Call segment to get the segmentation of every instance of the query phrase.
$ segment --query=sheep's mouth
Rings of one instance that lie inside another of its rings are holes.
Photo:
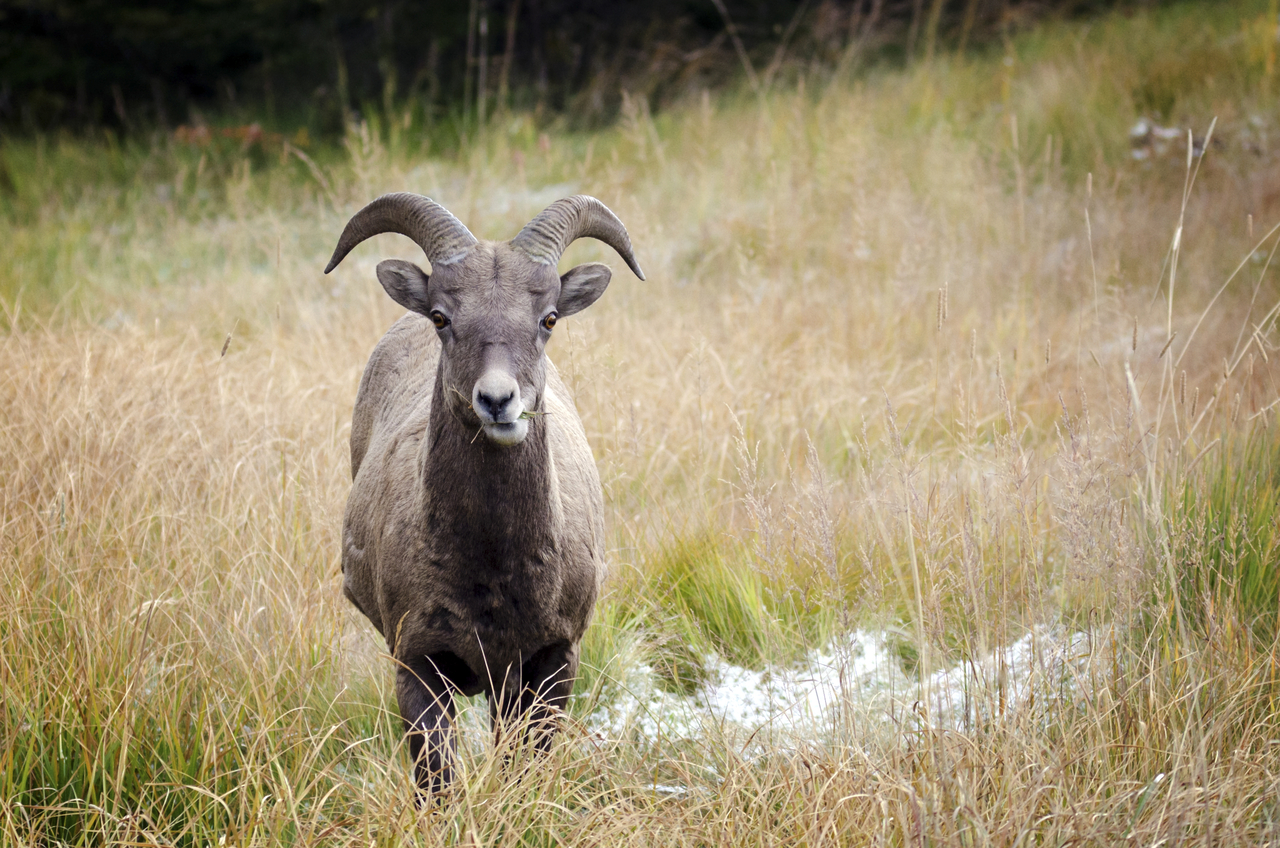
[[[528,419],[519,418],[509,422],[482,423],[482,431],[484,435],[491,443],[505,447],[513,446],[523,441],[528,434]]]

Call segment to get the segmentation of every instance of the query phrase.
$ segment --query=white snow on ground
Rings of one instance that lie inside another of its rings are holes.
[[[618,675],[619,696],[604,701],[589,721],[598,733],[615,738],[636,734],[646,740],[694,738],[710,729],[751,734],[763,742],[766,737],[821,741],[853,723],[865,730],[899,728],[907,718],[911,723],[961,729],[973,723],[999,720],[1022,712],[1037,695],[1042,706],[1082,691],[1089,658],[1095,655],[1087,634],[1048,627],[1031,631],[1017,641],[980,658],[934,672],[922,681],[918,675],[907,676],[889,647],[885,633],[859,630],[810,653],[801,664],[758,671],[734,665],[715,657],[707,658],[708,682],[691,697],[661,690],[651,669],[641,666]]]

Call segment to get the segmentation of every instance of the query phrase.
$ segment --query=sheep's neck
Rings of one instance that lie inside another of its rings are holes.
[[[448,407],[437,379],[422,467],[424,478],[424,513],[426,537],[436,550],[462,557],[474,567],[507,569],[532,558],[538,559],[555,546],[550,459],[545,425],[539,416],[530,422],[528,435],[519,445],[499,448],[458,419]]]

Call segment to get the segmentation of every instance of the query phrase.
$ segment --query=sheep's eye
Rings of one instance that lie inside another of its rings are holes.
[[[446,316],[438,310],[434,310],[429,313],[429,317],[437,330],[441,330],[448,326],[450,322]]]
[[[557,314],[553,312],[547,315],[542,321],[542,326],[549,331],[553,329],[557,321]]]

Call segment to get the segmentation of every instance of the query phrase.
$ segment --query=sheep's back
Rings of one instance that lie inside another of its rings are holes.
[[[603,494],[597,468],[586,434],[569,392],[553,363],[548,358],[544,408],[548,414],[548,438],[561,502],[564,506],[566,535],[581,540],[590,551],[598,587],[606,574]]]
[[[408,418],[418,412],[429,412],[440,351],[440,343],[430,322],[423,316],[410,312],[398,320],[381,339],[371,355],[362,375],[354,409],[350,444],[353,480],[357,475],[376,431],[382,438],[402,428]]]
[[[380,538],[386,527],[405,520],[418,505],[416,480],[418,448],[428,423],[440,348],[434,329],[424,317],[410,312],[396,322],[377,344],[363,372],[354,409],[350,442],[353,484],[344,515],[342,562],[345,596],[386,636],[379,598],[380,575],[377,561]]]

